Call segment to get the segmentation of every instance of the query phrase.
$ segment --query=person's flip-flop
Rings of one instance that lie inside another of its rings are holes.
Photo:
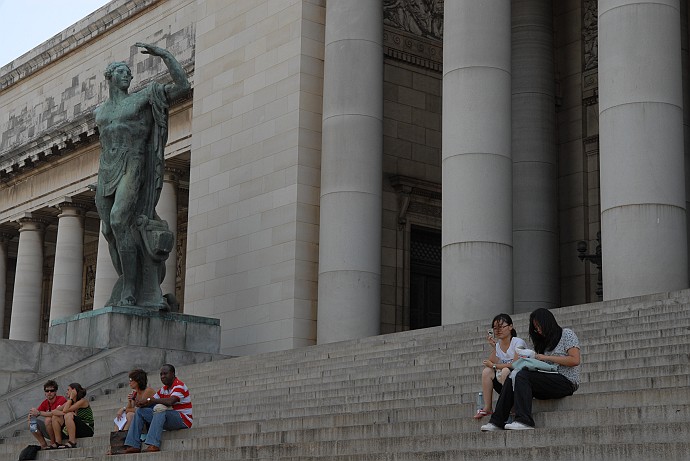
[[[71,442],[69,441],[59,446],[58,448],[63,449],[68,449],[77,448],[77,446],[76,442]]]
[[[494,412],[490,411],[487,411],[483,409],[479,409],[475,415],[474,414],[474,419],[480,419],[484,417],[484,416],[488,416],[492,414]]]

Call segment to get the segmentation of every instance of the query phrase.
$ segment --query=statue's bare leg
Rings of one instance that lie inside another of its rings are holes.
[[[114,267],[119,276],[122,274],[122,270],[119,257],[117,250],[117,245],[110,222],[111,222],[110,216],[114,200],[113,196],[104,197],[98,194],[97,192],[95,200],[98,213],[101,218],[101,231],[108,244],[110,257]]]
[[[139,162],[128,162],[128,171],[124,174],[116,191],[113,205],[110,216],[112,229],[117,243],[117,251],[122,269],[122,278],[121,305],[136,305],[136,298],[135,294],[138,269],[137,249],[132,232],[132,226],[135,216],[135,209],[141,182],[140,169],[135,167]]]

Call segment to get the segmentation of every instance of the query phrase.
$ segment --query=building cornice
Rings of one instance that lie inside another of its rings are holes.
[[[438,72],[442,72],[442,42],[418,36],[411,33],[388,26],[384,26],[383,47],[385,56],[396,60],[405,62],[423,68]]]
[[[86,146],[98,141],[98,131],[92,109],[84,112],[75,118],[55,127],[50,130],[20,146],[14,146],[6,152],[0,153],[0,181],[6,181],[35,167],[43,162],[50,161],[51,157],[61,156],[82,146]],[[166,83],[170,78],[166,72],[152,78],[140,81],[132,91],[137,91],[154,80]],[[182,106],[193,98],[193,90],[190,91],[187,97],[174,101],[175,106],[170,108],[170,113],[174,112],[178,106]],[[194,71],[194,61],[190,60],[182,65],[191,76]]]
[[[40,45],[4,66],[0,68],[0,93],[5,90],[80,47],[88,43],[114,28],[136,16],[162,0],[114,0]]]

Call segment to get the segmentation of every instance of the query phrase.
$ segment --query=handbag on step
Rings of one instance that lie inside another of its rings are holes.
[[[125,450],[125,441],[128,431],[126,430],[121,430],[119,431],[114,431],[110,433],[110,454],[114,455],[117,454],[124,454]]]

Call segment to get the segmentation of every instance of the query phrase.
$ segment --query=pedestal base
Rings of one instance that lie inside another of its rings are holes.
[[[107,306],[101,309],[86,312],[52,321],[48,334],[48,343],[101,348],[111,348],[130,345],[180,350],[193,352],[220,353],[220,323],[219,319],[164,312],[150,309],[134,307]]]

